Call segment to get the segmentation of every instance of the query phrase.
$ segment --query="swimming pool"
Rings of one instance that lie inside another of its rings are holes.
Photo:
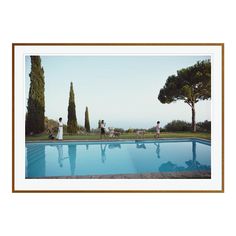
[[[197,170],[204,171],[211,171],[211,145],[209,141],[204,141],[197,139],[184,139],[178,140],[173,139],[171,140],[155,140],[141,141],[143,140],[101,142],[97,141],[87,142],[83,141],[73,142],[40,142],[26,143],[25,149],[26,153],[26,178],[55,177],[86,176],[128,174],[155,173],[188,171],[193,172]]]

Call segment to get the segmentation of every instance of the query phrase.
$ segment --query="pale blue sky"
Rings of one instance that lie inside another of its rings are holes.
[[[180,101],[170,104],[161,104],[157,98],[160,90],[163,87],[168,76],[175,74],[177,70],[192,65],[200,60],[210,59],[210,56],[41,56],[45,77],[45,115],[50,118],[57,120],[61,116],[63,119],[63,123],[67,123],[67,111],[69,95],[70,82],[73,82],[74,88],[77,118],[79,125],[84,125],[84,119],[85,107],[88,106],[90,119],[90,124],[92,128],[97,128],[98,119],[104,119],[107,127],[134,128],[149,128],[155,125],[157,120],[160,120],[162,128],[167,123],[175,119],[191,121],[191,110],[189,106],[182,101]],[[210,113],[210,101],[202,101],[196,104],[196,121],[211,120]],[[25,74],[26,86],[25,94],[27,103],[30,80],[29,75],[31,68],[30,56],[26,56],[26,76]]]

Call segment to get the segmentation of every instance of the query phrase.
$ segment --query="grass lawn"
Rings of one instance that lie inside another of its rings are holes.
[[[202,133],[180,132],[162,132],[160,136],[160,138],[196,138],[211,139],[211,134],[209,133]],[[97,134],[77,135],[70,135],[66,134],[63,136],[64,140],[99,140],[101,135]],[[48,140],[49,140],[47,134],[39,134],[41,135],[27,136],[26,137],[26,141]],[[113,140],[120,139],[138,139],[137,135],[134,133],[123,133],[125,134],[121,134],[119,138],[109,138],[107,135],[105,139],[115,139]],[[156,133],[146,133],[142,139],[153,139],[155,134]]]

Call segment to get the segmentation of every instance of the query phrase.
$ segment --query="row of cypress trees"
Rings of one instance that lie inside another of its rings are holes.
[[[44,94],[45,88],[45,81],[44,70],[41,64],[41,60],[40,56],[31,56],[31,71],[29,75],[30,77],[30,85],[28,102],[27,106],[26,121],[26,135],[33,134],[38,134],[44,132],[45,128],[45,122],[44,124],[45,116],[45,98]],[[75,97],[73,88],[73,84],[71,81],[70,88],[68,110],[67,132],[71,134],[76,134],[78,129],[77,119],[76,116]],[[85,114],[85,128],[87,132],[90,132],[90,127],[89,118],[88,107],[86,107]]]

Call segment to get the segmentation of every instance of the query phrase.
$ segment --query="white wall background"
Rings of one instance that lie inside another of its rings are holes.
[[[172,235],[191,236],[223,234],[228,232],[233,236],[236,231],[234,224],[235,220],[230,213],[234,213],[236,209],[236,173],[235,169],[236,161],[234,149],[235,135],[235,128],[234,97],[236,85],[235,72],[236,35],[234,30],[236,21],[234,1],[212,1],[200,0],[196,1],[182,0],[177,1],[173,0],[157,1],[158,0],[132,1],[125,0],[113,1],[106,0],[94,1],[89,0],[85,1],[72,0],[62,1],[45,0],[37,1],[23,0],[19,1],[7,0],[0,2],[0,102],[1,112],[0,119],[1,129],[0,142],[1,146],[0,163],[0,235],[41,235],[103,235]],[[90,194],[15,194],[11,193],[11,78],[11,42],[225,42],[225,131],[226,136],[225,141],[225,194],[201,194],[197,193],[181,194]]]

